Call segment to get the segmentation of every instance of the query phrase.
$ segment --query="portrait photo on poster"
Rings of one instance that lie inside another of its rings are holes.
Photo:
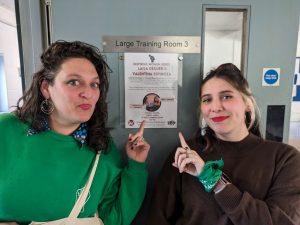
[[[156,111],[160,108],[161,104],[161,100],[159,96],[157,94],[153,93],[150,93],[146,95],[145,96],[143,99],[143,105],[145,105],[145,109],[148,111],[152,112]]]

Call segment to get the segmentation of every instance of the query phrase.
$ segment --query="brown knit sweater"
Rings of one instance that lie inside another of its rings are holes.
[[[215,143],[213,143],[214,151],[210,153],[201,153],[201,149],[197,149],[196,144],[192,142],[189,143],[190,147],[198,152],[205,161],[212,160],[223,159],[225,164],[223,170],[233,183],[217,194],[205,192],[204,188],[197,178],[186,173],[180,174],[177,169],[172,166],[174,158],[174,152],[170,155],[165,164],[157,181],[147,223],[150,225],[167,225],[171,224],[182,225],[257,225],[300,225],[300,153],[294,148],[285,144],[275,142],[267,141],[250,134],[243,140],[239,142],[227,142],[219,140]]]

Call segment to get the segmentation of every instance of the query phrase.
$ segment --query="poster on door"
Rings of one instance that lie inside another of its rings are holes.
[[[125,107],[125,128],[138,128],[141,122],[145,119],[145,128],[177,128],[177,112],[178,74],[178,60],[179,54],[155,53],[124,53],[124,61]]]

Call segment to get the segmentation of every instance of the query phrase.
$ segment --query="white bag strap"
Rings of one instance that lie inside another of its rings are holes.
[[[81,210],[85,203],[85,201],[88,195],[91,185],[92,184],[95,173],[98,163],[101,152],[96,154],[95,161],[90,175],[88,180],[76,202],[68,218],[77,218]]]

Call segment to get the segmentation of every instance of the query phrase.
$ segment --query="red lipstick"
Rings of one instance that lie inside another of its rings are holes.
[[[218,116],[220,117],[215,117],[211,118],[213,122],[221,122],[227,119],[228,118],[230,117],[228,116]]]
[[[78,106],[83,110],[88,110],[92,107],[91,106],[90,104],[82,104]]]

